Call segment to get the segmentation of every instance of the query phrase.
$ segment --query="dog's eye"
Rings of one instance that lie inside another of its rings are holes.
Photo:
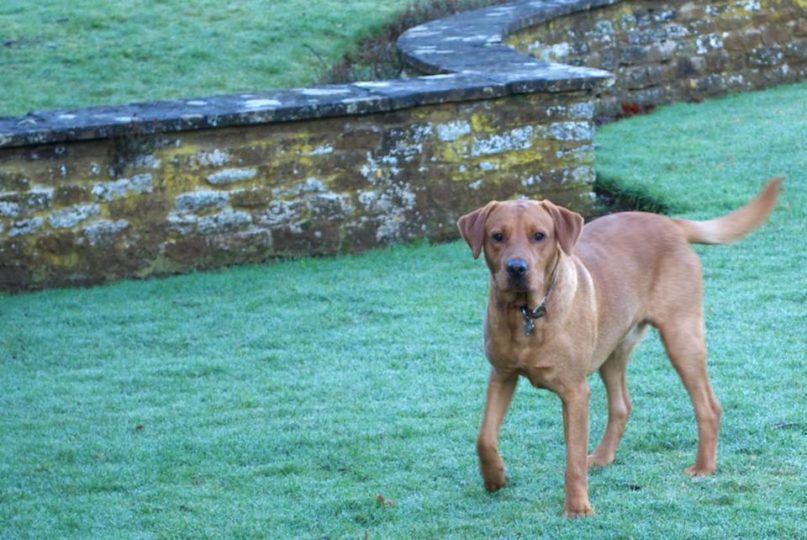
[[[497,242],[501,242],[504,240],[504,236],[501,232],[497,232],[492,234],[492,239]]]
[[[544,234],[540,232],[536,232],[533,236],[533,240],[536,242],[538,242],[542,241],[545,237],[545,235]]]

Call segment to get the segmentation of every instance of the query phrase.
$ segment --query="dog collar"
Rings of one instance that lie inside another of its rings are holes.
[[[554,265],[549,285],[543,298],[539,304],[535,309],[531,310],[528,305],[521,305],[520,309],[524,325],[523,330],[525,336],[529,336],[535,331],[535,320],[539,319],[545,316],[547,312],[546,306],[548,299],[554,288],[557,276],[557,269],[560,257],[559,253]]]

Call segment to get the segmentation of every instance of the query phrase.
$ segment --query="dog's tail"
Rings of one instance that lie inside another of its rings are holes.
[[[744,237],[762,225],[770,214],[775,206],[783,177],[776,177],[771,179],[760,194],[743,207],[720,218],[704,221],[673,220],[683,231],[689,243],[708,244],[726,244],[734,242]]]

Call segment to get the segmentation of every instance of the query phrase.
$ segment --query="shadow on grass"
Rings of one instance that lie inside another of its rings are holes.
[[[597,215],[626,211],[640,211],[667,215],[671,213],[671,208],[661,200],[655,197],[646,189],[640,186],[627,187],[621,184],[619,180],[603,174],[597,173],[594,185],[594,190],[598,199]]]

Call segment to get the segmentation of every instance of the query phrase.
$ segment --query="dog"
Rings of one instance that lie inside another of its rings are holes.
[[[547,201],[494,201],[459,218],[458,228],[476,259],[483,252],[490,273],[488,302],[484,334],[485,353],[492,366],[477,447],[480,469],[485,488],[492,493],[507,484],[503,460],[498,451],[499,431],[520,376],[527,378],[534,387],[552,390],[561,399],[566,453],[564,516],[572,518],[594,515],[588,496],[588,469],[612,463],[632,407],[624,375],[630,354],[650,325],[658,329],[669,358],[680,377],[694,407],[699,438],[695,463],[684,472],[692,476],[712,475],[716,469],[716,454],[721,412],[707,374],[702,301],[703,291],[700,260],[688,244],[727,244],[740,239],[763,224],[775,206],[782,178],[773,178],[756,198],[727,216],[707,221],[676,220],[646,212],[623,212],[601,217],[586,225],[581,215]],[[608,416],[606,431],[593,453],[588,455],[588,375],[598,370],[607,392]]]

